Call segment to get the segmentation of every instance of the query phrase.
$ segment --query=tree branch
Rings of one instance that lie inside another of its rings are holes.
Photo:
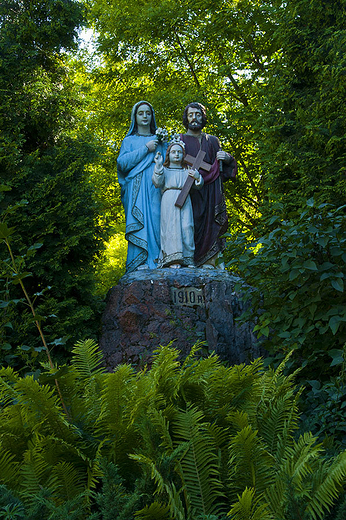
[[[251,53],[254,58],[254,61],[260,71],[261,70],[263,73],[265,70],[263,63],[260,61],[259,57],[254,49],[254,48],[251,41],[247,41],[244,37],[243,39],[244,41],[248,46]]]
[[[37,328],[46,352],[51,370],[54,370],[55,367],[51,358],[49,349],[45,339],[41,325],[37,317],[35,309],[33,304],[27,292],[22,280],[19,277],[19,283],[27,301],[34,319],[35,324]],[[17,268],[16,262],[8,239],[6,238],[4,241],[9,251],[13,267],[14,273],[19,276],[19,271]],[[70,420],[70,417],[61,392],[59,384],[57,379],[54,379],[55,383],[61,403],[67,418]]]
[[[192,63],[188,56],[186,51],[182,43],[175,27],[174,26],[173,31],[175,36],[178,44],[181,50],[183,56],[189,67],[195,82],[199,90],[200,88],[201,90],[201,86],[198,79],[196,74]]]
[[[258,201],[261,198],[256,185],[253,180],[248,169],[245,164],[245,163],[240,155],[239,157],[239,161],[241,164],[244,170],[252,188],[254,192],[257,199]]]
[[[234,97],[244,104],[244,106],[248,106],[248,101],[243,91],[234,78],[232,74],[228,73],[227,72],[227,76],[230,81],[231,82],[234,89],[239,97]],[[226,61],[221,51],[218,51],[219,57],[223,65],[227,66]]]

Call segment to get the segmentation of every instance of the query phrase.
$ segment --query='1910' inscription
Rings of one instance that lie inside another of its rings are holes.
[[[202,289],[191,287],[186,287],[178,289],[171,286],[171,294],[172,302],[177,305],[202,306],[204,305],[204,299]]]

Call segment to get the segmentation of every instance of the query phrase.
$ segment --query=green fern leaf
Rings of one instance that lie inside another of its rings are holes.
[[[240,497],[238,494],[238,501],[232,507],[228,514],[231,518],[231,520],[272,520],[275,518],[270,513],[267,508],[267,504],[259,504],[259,501],[255,497],[255,490],[252,488],[247,488],[247,486]]]
[[[0,463],[0,484],[4,484],[15,488],[18,480],[19,467],[20,467],[19,463],[15,461],[15,456],[7,451],[3,451],[1,446]]]
[[[28,376],[19,380],[14,386],[15,390],[18,392],[17,397],[18,404],[20,405],[23,421],[29,425],[34,429],[44,431],[51,433],[57,434],[64,438],[69,439],[73,436],[73,431],[62,410],[59,399],[55,392],[55,388],[51,388],[46,385],[41,385],[30,376]]]
[[[188,494],[192,510],[197,514],[215,514],[221,511],[221,506],[224,495],[222,489],[217,453],[217,450],[212,438],[208,433],[202,420],[204,418],[203,413],[194,408],[190,407],[185,411],[179,411],[176,415],[173,425],[173,432],[175,441],[175,445],[188,442],[189,446],[181,460],[180,463],[184,485]]]
[[[71,463],[65,461],[61,461],[52,468],[50,476],[47,482],[47,487],[52,490],[53,493],[60,503],[70,500],[79,495],[84,491],[86,486],[85,477],[85,472],[79,470]]]
[[[117,464],[126,466],[126,471],[132,471],[128,465],[129,463],[128,454],[134,451],[139,438],[139,434],[135,425],[131,419],[131,411],[135,400],[137,381],[137,376],[133,368],[128,365],[122,365],[117,367],[114,373],[105,374],[102,379],[101,405],[99,417],[96,422],[95,434],[101,439],[108,438],[107,446],[104,452],[108,454],[109,459]]]
[[[95,341],[90,339],[86,340],[77,342],[72,351],[73,355],[71,364],[76,369],[78,374],[81,379],[87,379],[98,374],[101,374],[105,372],[105,368],[102,367],[103,359],[103,355]]]
[[[110,435],[117,434],[125,428],[129,422],[129,414],[130,404],[132,401],[133,391],[136,381],[136,376],[133,368],[128,365],[119,365],[114,373],[105,374],[103,378],[103,386],[101,394],[102,399],[100,415],[97,422],[97,431],[108,436]]]
[[[274,479],[275,472],[274,470],[275,460],[267,451],[265,445],[259,436],[257,430],[253,430],[250,425],[243,429],[230,439],[230,446],[229,450],[230,460],[230,486],[232,495],[243,491],[246,487],[256,489],[256,493],[263,493],[266,488],[271,485]]]
[[[157,467],[154,461],[144,455],[140,454],[130,454],[129,457],[134,460],[135,460],[141,464],[147,465],[150,469],[151,477],[154,481],[157,487],[157,493],[163,493],[165,489],[166,485],[163,477]]]
[[[322,444],[316,444],[316,438],[309,432],[307,432],[298,438],[298,442],[294,442],[293,448],[287,446],[286,450],[283,468],[285,472],[290,478],[296,489],[304,489],[304,481],[313,471],[313,463],[320,455],[323,450]]]
[[[171,518],[169,512],[170,511],[168,506],[156,501],[151,504],[136,512],[135,517],[139,520],[168,520]]]
[[[312,486],[312,499],[307,505],[306,510],[314,520],[324,516],[325,510],[329,511],[331,506],[335,503],[345,482],[346,472],[346,452],[342,452],[331,462],[325,460],[323,466],[321,463],[320,471],[315,471]]]
[[[154,481],[156,483],[157,489],[155,493],[165,496],[167,495],[169,500],[168,506],[172,517],[176,520],[185,520],[184,510],[180,495],[180,490],[176,489],[174,482],[166,482],[156,465],[156,463],[148,457],[140,454],[133,454],[128,456],[134,460],[135,460],[141,464],[146,465],[150,470],[151,477]],[[172,459],[176,458],[187,449],[186,445],[180,446],[172,453],[171,457]]]
[[[160,346],[160,348],[154,351],[154,359],[151,370],[148,374],[148,376],[154,389],[156,394],[161,395],[164,400],[167,404],[176,398],[179,390],[178,384],[178,376],[180,368],[180,364],[178,360],[180,353],[177,349],[171,347],[171,343],[167,346]]]
[[[22,495],[27,499],[29,503],[35,503],[35,496],[37,496],[46,483],[49,476],[49,465],[40,452],[34,448],[29,448],[24,455],[24,462],[21,468],[21,477]]]
[[[16,391],[15,391],[13,383],[14,383],[19,379],[16,377],[12,377],[15,373],[10,369],[1,369],[0,384],[0,400],[3,407],[7,406],[16,401],[17,395]]]
[[[228,425],[226,419],[229,413],[235,410],[243,411],[247,413],[251,411],[255,416],[256,405],[259,398],[258,380],[261,378],[262,363],[259,359],[248,365],[241,365],[228,368],[222,365],[215,367],[215,370],[209,375],[206,391],[206,402],[204,406],[206,417],[211,418],[219,417],[219,425],[221,420],[224,419],[223,424]]]
[[[270,509],[275,518],[285,518],[286,508],[287,510],[287,504],[290,499],[289,489],[288,488],[286,480],[281,473],[277,475],[275,481],[272,485],[265,490],[264,494],[264,498]]]

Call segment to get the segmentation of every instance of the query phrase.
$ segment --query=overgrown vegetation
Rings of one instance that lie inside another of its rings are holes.
[[[43,372],[36,380],[32,375],[23,378],[10,368],[0,370],[1,421],[0,502],[20,518],[47,520],[70,517],[76,519],[162,519],[223,518],[227,513],[232,520],[251,519],[317,519],[330,509],[341,492],[346,472],[346,451],[331,459],[324,456],[324,447],[309,432],[295,438],[299,422],[298,402],[300,393],[294,386],[294,374],[285,377],[282,364],[277,370],[264,369],[261,361],[227,368],[213,355],[203,359],[198,357],[198,345],[182,363],[178,361],[179,352],[170,346],[162,347],[156,352],[151,369],[138,372],[129,365],[117,366],[113,373],[104,373],[101,356],[94,341],[88,340],[74,346],[71,364]],[[68,417],[59,403],[54,383],[58,380],[68,412]]]
[[[205,520],[232,520],[344,520],[346,508],[342,489],[345,482],[345,366],[346,318],[344,300],[345,266],[345,88],[346,0],[237,1],[153,2],[118,1],[4,0],[0,7],[0,158],[1,176],[0,199],[0,362],[0,518],[36,520],[166,519]],[[226,261],[252,288],[252,309],[242,319],[256,319],[256,330],[272,357],[251,365],[227,368],[213,356],[199,360],[196,348],[184,362],[177,362],[177,350],[163,346],[157,353],[151,370],[137,372],[125,365],[106,375],[94,341],[80,341],[70,352],[77,339],[97,338],[103,296],[123,273],[125,254],[122,232],[123,216],[115,168],[117,151],[128,127],[131,106],[142,97],[153,103],[158,122],[171,130],[182,130],[181,117],[185,104],[195,99],[208,106],[208,132],[215,134],[238,161],[239,178],[224,189],[231,222]],[[98,29],[95,59],[77,52],[77,31],[85,22]],[[57,365],[41,362],[46,350],[39,332],[46,331],[47,347]],[[281,362],[292,351],[284,369]]]
[[[101,229],[97,217],[102,211],[94,196],[87,165],[96,160],[98,148],[92,135],[85,131],[76,135],[73,131],[83,102],[74,83],[66,58],[67,51],[77,50],[77,30],[83,23],[84,9],[81,3],[68,0],[61,2],[56,0],[19,2],[15,0],[1,2],[0,13],[0,83],[1,97],[0,120],[0,157],[1,179],[0,203],[1,219],[16,230],[12,237],[12,248],[23,272],[32,273],[26,281],[30,295],[41,295],[37,310],[45,324],[52,348],[55,342],[61,352],[66,343],[68,351],[78,338],[97,335],[100,312],[100,304],[93,290],[95,283],[93,265],[102,248],[106,229]],[[5,356],[11,356],[19,348],[24,353],[35,353],[41,346],[31,322],[31,314],[18,302],[17,306],[10,303],[21,299],[22,295],[8,267],[9,260],[7,248],[0,246],[0,294],[2,314],[0,334]]]
[[[346,309],[344,303],[344,280],[346,276],[346,220],[344,214],[345,206],[334,208],[327,204],[316,205],[313,199],[309,199],[304,210],[290,214],[286,220],[281,217],[285,209],[281,203],[276,205],[276,215],[264,220],[264,227],[270,231],[252,242],[246,234],[239,234],[235,240],[229,243],[229,257],[228,265],[239,273],[244,281],[254,288],[248,295],[251,299],[251,308],[243,315],[242,320],[257,319],[256,329],[258,337],[267,338],[263,345],[274,355],[280,352],[282,357],[291,349],[295,350],[294,358],[297,366],[302,366],[306,378],[321,379],[334,373],[326,371],[326,366],[332,365],[339,368],[343,361],[343,347],[346,340]]]

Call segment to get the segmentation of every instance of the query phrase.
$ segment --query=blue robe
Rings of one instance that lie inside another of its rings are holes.
[[[146,146],[147,142],[154,139],[154,135],[143,136],[133,134],[124,138],[117,161],[118,179],[121,189],[121,198],[125,210],[126,224],[125,236],[128,242],[128,249],[126,265],[127,272],[132,272],[141,265],[146,265],[151,269],[156,268],[160,250],[160,214],[161,196],[160,191],[156,189],[152,182],[152,176],[154,168],[154,156],[158,150],[164,157],[167,144],[159,144],[155,152],[150,152]]]

